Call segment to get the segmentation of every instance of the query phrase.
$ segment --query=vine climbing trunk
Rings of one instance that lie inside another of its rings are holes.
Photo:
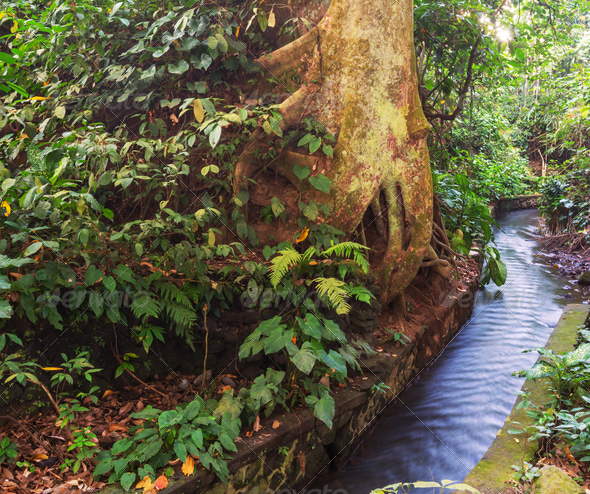
[[[302,117],[316,119],[338,140],[332,157],[309,156],[292,142],[281,156],[278,170],[285,179],[280,188],[281,199],[289,206],[287,222],[282,226],[277,219],[268,227],[261,223],[257,227],[260,236],[267,232],[275,237],[275,241],[292,238],[296,231],[301,230],[296,221],[298,200],[311,200],[330,206],[329,218],[318,218],[347,233],[364,232],[368,246],[374,250],[370,253],[371,266],[383,289],[382,302],[388,303],[401,293],[416,274],[430,241],[432,225],[432,187],[426,139],[430,128],[423,114],[418,92],[413,41],[412,0],[333,0],[324,16],[313,29],[295,41],[258,60],[266,78],[270,76],[280,80],[289,72],[298,69],[303,81],[302,86],[280,105],[282,116],[281,127],[285,130],[299,127]],[[253,158],[261,132],[254,135],[235,167],[234,193],[248,187],[248,180],[262,164]],[[295,165],[308,166],[314,177],[321,173],[332,181],[328,194],[301,183],[292,171]],[[257,185],[251,188],[275,190],[270,178],[266,185],[257,177]]]

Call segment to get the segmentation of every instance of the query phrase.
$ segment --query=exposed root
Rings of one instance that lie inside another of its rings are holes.
[[[286,73],[297,68],[301,64],[303,56],[312,52],[314,47],[318,41],[319,26],[316,26],[301,37],[281,48],[269,54],[264,55],[257,60],[263,70],[267,70],[273,76],[277,79]]]
[[[370,204],[371,209],[372,208],[375,220],[375,225],[379,235],[383,236],[387,235],[385,223],[382,216],[383,210],[381,206],[380,201],[381,192],[377,193]]]

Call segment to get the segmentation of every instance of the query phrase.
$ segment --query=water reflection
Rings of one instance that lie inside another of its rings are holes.
[[[431,367],[421,373],[418,380],[400,395],[344,468],[317,480],[313,486],[319,492],[343,489],[349,494],[367,494],[370,490],[396,482],[422,480],[463,479],[488,449],[512,408],[524,380],[511,376],[512,372],[532,365],[537,357],[534,353],[522,354],[523,350],[545,344],[565,304],[584,301],[582,293],[569,289],[572,300],[562,298],[567,280],[556,275],[556,270],[545,265],[540,246],[535,242],[533,232],[538,223],[536,211],[518,211],[498,220],[503,231],[496,231],[497,246],[508,269],[507,284],[499,288],[492,284],[478,293],[472,318]],[[422,489],[414,492],[433,492]]]

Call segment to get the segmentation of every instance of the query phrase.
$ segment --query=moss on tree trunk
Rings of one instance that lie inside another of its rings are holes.
[[[368,244],[375,250],[370,253],[371,265],[383,289],[382,301],[388,303],[404,289],[416,274],[430,240],[432,219],[432,188],[426,139],[430,128],[423,114],[418,94],[414,55],[412,1],[406,0],[398,3],[387,0],[333,0],[325,15],[315,28],[295,41],[258,60],[265,74],[280,79],[286,72],[304,64],[307,69],[302,87],[281,105],[284,130],[296,126],[302,115],[315,118],[338,140],[332,157],[318,158],[311,175],[322,173],[332,181],[329,195],[313,190],[304,190],[304,199],[329,204],[331,212],[327,222],[347,233],[365,231]],[[252,151],[256,148],[255,137],[237,164],[234,185],[236,193],[247,185],[246,178],[262,165],[254,163]],[[285,226],[272,225],[275,240],[290,239],[298,229],[295,214],[291,214]],[[297,160],[297,150],[292,147],[281,162],[281,168],[288,171]]]

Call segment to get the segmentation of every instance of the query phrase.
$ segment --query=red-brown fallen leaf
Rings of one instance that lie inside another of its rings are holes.
[[[158,477],[154,483],[154,487],[158,490],[164,489],[168,485],[168,481],[165,475],[160,475],[162,476]]]
[[[3,468],[2,471],[4,479],[5,478],[12,480],[14,480],[14,477],[12,473],[7,468]]]
[[[194,471],[195,467],[194,466],[194,462],[193,458],[189,455],[186,460],[182,467],[182,472],[187,476],[192,475]]]
[[[143,410],[145,406],[143,402],[141,400],[137,402],[136,407],[136,411],[139,412]]]
[[[272,428],[275,429],[276,429],[280,426],[280,422],[279,422],[276,420],[275,419],[272,425]]]
[[[119,424],[111,424],[107,427],[109,431],[113,431],[126,432],[127,430],[128,429],[124,426]]]
[[[253,425],[253,430],[254,432],[258,432],[261,428],[260,423],[260,418],[261,417],[257,416],[255,421]]]
[[[134,404],[133,402],[129,402],[123,406],[119,411],[118,413],[120,416],[127,415],[131,410],[134,406]]]

